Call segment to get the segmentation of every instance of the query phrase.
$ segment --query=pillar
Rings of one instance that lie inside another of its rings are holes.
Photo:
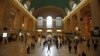
[[[3,26],[2,28],[3,24],[4,16],[7,3],[7,1],[5,0],[0,0],[0,35],[2,35],[3,30]]]
[[[17,11],[16,14],[15,19],[15,23],[14,27],[16,31],[22,30],[22,27],[23,15],[20,11]]]
[[[92,23],[93,25],[92,24],[93,29],[92,30],[96,27],[99,27],[100,30],[100,6],[98,0],[91,0],[90,4],[91,12],[92,17],[91,15],[92,19]]]

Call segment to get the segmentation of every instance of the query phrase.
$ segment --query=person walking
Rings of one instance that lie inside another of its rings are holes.
[[[30,54],[30,46],[27,46],[27,54]]]
[[[31,43],[31,48],[34,49],[35,45],[34,43]]]
[[[85,52],[82,52],[82,56],[86,56]]]
[[[97,43],[94,43],[94,50],[97,50]]]
[[[68,46],[69,50],[70,55],[71,53],[71,49],[72,49],[71,45]]]
[[[75,53],[77,53],[77,47],[76,43],[74,47]]]
[[[90,43],[91,42],[87,41],[87,46],[89,50],[90,48]]]
[[[51,42],[48,42],[48,47],[47,54],[49,50],[51,54],[50,48],[51,46]]]
[[[58,40],[55,41],[56,47],[58,50]]]

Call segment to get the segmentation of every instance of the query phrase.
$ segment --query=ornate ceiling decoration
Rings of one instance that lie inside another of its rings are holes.
[[[23,0],[22,4],[23,4],[27,1],[30,1],[31,3],[29,7],[29,10],[33,9],[34,7],[33,14],[35,17],[41,16],[45,16],[44,17],[48,15],[51,15],[55,17],[55,16],[59,16],[64,17],[66,14],[65,10],[66,12],[65,8],[66,10],[66,8],[71,11],[72,10],[72,6],[73,2],[77,4],[78,4],[80,0]]]

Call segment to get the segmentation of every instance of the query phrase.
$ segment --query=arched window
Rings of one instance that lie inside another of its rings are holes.
[[[48,16],[46,19],[46,28],[52,28],[53,26],[53,20],[51,16]]]
[[[61,28],[62,26],[62,18],[60,17],[56,17],[56,28]]]
[[[37,28],[43,28],[43,17],[41,16],[40,15],[37,19]]]

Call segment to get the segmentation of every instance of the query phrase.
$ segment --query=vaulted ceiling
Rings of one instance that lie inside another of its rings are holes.
[[[53,6],[61,8],[65,9],[64,8],[72,9],[70,7],[70,1],[75,1],[73,2],[78,3],[80,1],[78,0],[31,0],[31,4],[30,8],[37,8],[35,9],[42,7],[49,6]]]
[[[39,16],[43,16],[45,18],[48,16],[52,16],[54,18],[57,16],[61,16],[63,18],[66,14],[64,10],[58,7],[50,6],[45,6],[47,7],[43,7],[39,8],[33,12],[33,15],[37,18]]]
[[[33,7],[37,9],[38,8],[46,6],[54,6],[62,8],[64,8],[68,7],[69,9],[69,3],[68,5],[69,0],[32,0],[32,3],[30,7],[31,9]]]
[[[66,13],[65,10],[66,7],[68,10],[71,10],[70,2],[73,1],[74,1],[74,3],[78,4],[80,0],[30,0],[28,1],[31,1],[31,4],[29,8],[30,11],[33,7],[34,9],[33,15],[36,17],[41,16],[39,15],[46,16],[51,14],[56,16],[60,16],[64,17]],[[27,1],[27,0],[22,1],[24,2]],[[47,8],[46,9],[46,7],[47,7]]]

